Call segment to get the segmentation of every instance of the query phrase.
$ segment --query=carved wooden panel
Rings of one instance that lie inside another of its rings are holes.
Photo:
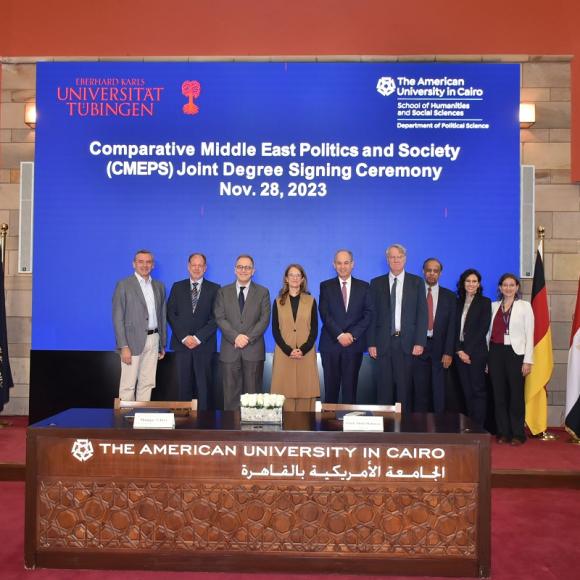
[[[273,482],[254,484],[154,482],[40,480],[38,484],[38,546],[40,550],[65,549],[147,550],[174,551],[293,553],[384,556],[405,558],[448,557],[476,558],[477,554],[477,532],[478,484],[384,485],[281,484]]]

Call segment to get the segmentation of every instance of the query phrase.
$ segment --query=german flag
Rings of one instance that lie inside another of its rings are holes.
[[[525,379],[525,420],[532,434],[536,435],[547,430],[547,394],[546,387],[551,377],[553,369],[553,358],[551,330],[543,263],[540,248],[538,248],[534,272],[531,303],[534,315],[534,362],[531,373]]]

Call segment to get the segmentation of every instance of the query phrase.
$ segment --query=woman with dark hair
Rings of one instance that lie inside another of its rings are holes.
[[[491,300],[482,295],[481,275],[476,269],[467,269],[461,275],[457,285],[458,298],[456,316],[456,366],[467,407],[469,417],[483,427],[486,418],[487,396],[485,373],[488,351],[486,338],[491,318]]]
[[[524,426],[525,412],[524,385],[525,377],[530,373],[533,360],[534,336],[534,316],[531,304],[520,299],[520,281],[514,274],[506,273],[500,277],[498,284],[498,300],[492,303],[492,319],[488,336],[490,346],[488,362],[488,370],[493,390],[498,443],[505,444],[520,445],[526,441]]]
[[[273,305],[272,314],[272,331],[276,343],[273,362],[271,392],[285,395],[284,411],[314,411],[315,401],[320,394],[320,386],[314,345],[318,332],[317,303],[307,290],[307,278],[303,267],[298,264],[291,264],[286,268],[283,278],[283,285]]]

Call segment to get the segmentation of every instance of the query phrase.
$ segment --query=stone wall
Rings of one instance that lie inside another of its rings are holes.
[[[546,227],[545,256],[545,270],[551,313],[555,368],[549,387],[549,424],[553,426],[562,424],[566,385],[566,365],[572,316],[580,270],[580,185],[570,184],[570,65],[567,59],[558,57],[508,56],[437,56],[422,55],[410,57],[354,57],[349,60],[509,62],[520,62],[522,67],[522,102],[536,102],[536,124],[530,129],[521,131],[522,163],[536,166],[536,224]],[[28,408],[29,357],[31,334],[31,275],[17,273],[19,210],[19,161],[34,161],[34,132],[24,124],[24,104],[35,99],[35,60],[11,59],[2,64],[0,110],[0,222],[9,223],[6,263],[6,298],[10,357],[16,386],[3,414],[26,414]],[[531,281],[524,281],[524,291],[529,299]],[[344,57],[325,57],[324,60],[344,60]],[[198,60],[186,57],[177,60]]]
[[[32,294],[32,274],[18,274],[18,250],[20,161],[34,161],[34,144],[35,132],[24,124],[24,107],[26,102],[35,100],[35,84],[36,80],[34,64],[7,64],[2,66],[0,85],[0,222],[9,224],[6,254],[5,275],[6,311],[10,361],[15,385],[10,394],[10,401],[5,407],[3,414],[28,414],[28,404],[31,334]]]
[[[570,65],[565,62],[536,61],[523,64],[521,101],[536,103],[536,124],[530,129],[521,131],[522,151],[522,163],[536,166],[536,225],[546,227],[544,266],[549,300],[555,368],[548,390],[549,412],[549,425],[556,425],[562,422],[566,396],[566,371],[571,325],[580,271],[580,185],[570,184],[570,121],[571,109],[570,86]],[[527,292],[531,292],[531,283],[526,283],[524,287]]]

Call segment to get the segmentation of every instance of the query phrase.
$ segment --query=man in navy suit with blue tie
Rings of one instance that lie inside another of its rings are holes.
[[[322,360],[325,388],[325,402],[338,403],[340,390],[342,386],[342,403],[355,403],[359,372],[363,354],[367,347],[366,332],[372,319],[372,305],[369,284],[351,276],[354,265],[353,253],[348,250],[339,250],[335,255],[333,264],[338,276],[322,282],[320,286],[319,309],[323,324],[319,346]]]
[[[217,325],[214,314],[214,305],[219,285],[204,278],[207,267],[206,256],[201,253],[194,253],[189,256],[188,264],[189,278],[175,283],[171,290],[167,306],[167,319],[172,329],[171,348],[175,351],[179,388],[179,400],[191,400],[195,395],[198,400],[198,409],[203,410],[213,408],[212,393],[213,389],[212,360],[217,349],[216,338]]]
[[[428,315],[427,340],[423,353],[413,358],[413,389],[414,411],[423,412],[433,411],[439,413],[445,411],[445,370],[451,366],[455,343],[454,336],[455,329],[456,295],[451,291],[438,285],[443,266],[437,258],[428,258],[423,265],[423,269]]]
[[[405,247],[399,244],[393,244],[387,250],[386,254],[390,273],[373,279],[370,284],[374,308],[373,320],[369,328],[369,355],[377,360],[377,399],[379,404],[393,404],[400,401],[405,412],[413,411],[412,384],[412,358],[422,355],[427,339],[427,307],[423,279],[405,271],[407,255]]]

